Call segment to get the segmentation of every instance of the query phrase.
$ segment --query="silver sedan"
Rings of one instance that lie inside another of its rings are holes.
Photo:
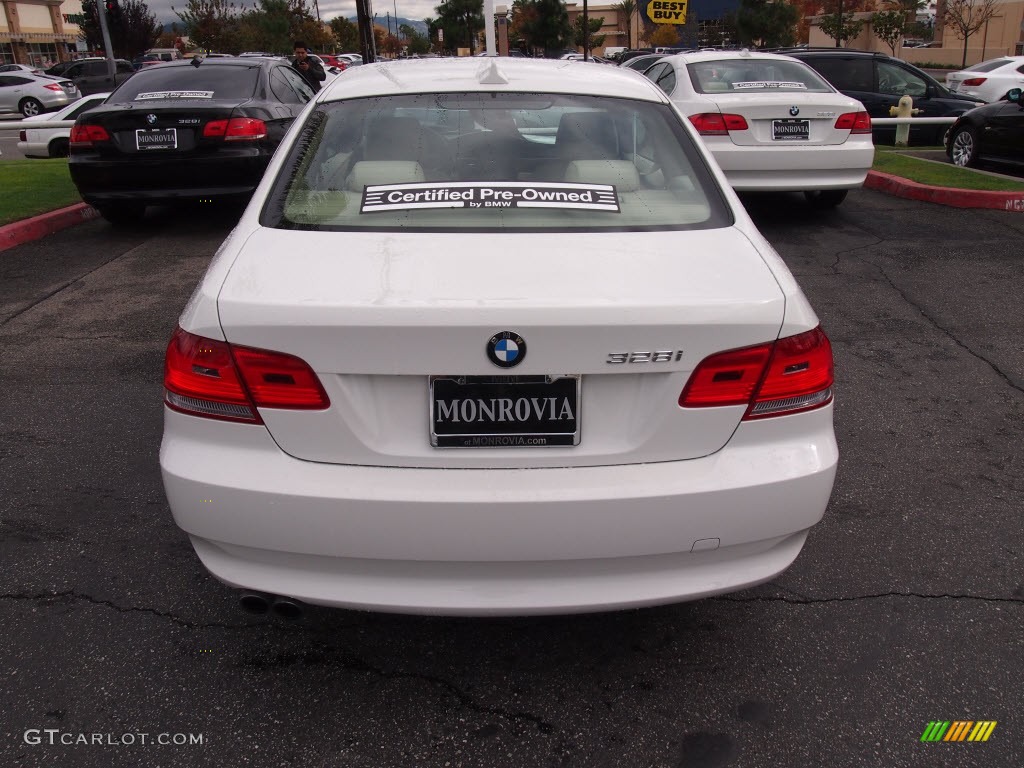
[[[9,112],[20,112],[25,118],[61,108],[81,98],[81,94],[73,82],[67,79],[45,75],[36,75],[26,72],[0,73],[0,113]]]

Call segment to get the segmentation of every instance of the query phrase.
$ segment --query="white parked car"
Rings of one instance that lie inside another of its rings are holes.
[[[34,75],[27,72],[18,71],[14,72],[0,73],[0,113],[20,112],[23,117],[30,117],[61,108],[79,99],[82,95],[76,85],[68,79],[46,75]]]
[[[1006,56],[981,62],[963,70],[946,74],[946,85],[954,93],[982,100],[989,103],[1000,101],[1012,88],[1024,88],[1024,56]]]
[[[824,207],[839,205],[850,190],[862,186],[874,158],[870,118],[861,103],[840,93],[806,64],[790,57],[745,51],[713,51],[669,56],[652,65],[643,74],[662,88],[695,126],[736,191],[803,191],[812,203]]]
[[[81,114],[103,103],[110,93],[100,93],[86,96],[56,112],[38,115],[24,119],[22,124],[31,126],[20,131],[18,149],[27,157],[44,158],[67,157],[69,150],[70,127],[47,127],[47,123],[75,120]]]
[[[422,59],[357,68],[322,91],[278,150],[243,217],[218,252],[186,307],[167,349],[161,472],[173,516],[212,575],[241,590],[248,609],[296,616],[302,603],[396,612],[494,615],[595,611],[696,599],[749,587],[774,578],[794,561],[829,502],[838,456],[833,427],[833,367],[830,343],[788,268],[755,227],[692,127],[659,89],[635,74],[554,60]],[[553,125],[555,140],[518,130],[520,125]]]

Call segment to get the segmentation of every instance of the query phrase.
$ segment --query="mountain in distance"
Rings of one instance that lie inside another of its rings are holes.
[[[411,27],[420,34],[426,36],[427,34],[427,25],[421,20],[415,20],[402,17],[398,17],[397,20],[393,17],[390,19],[392,31],[397,30],[400,25],[405,24]],[[178,34],[184,34],[184,24],[179,20],[175,21],[169,21],[162,24],[161,33],[165,32],[170,33],[174,31],[172,27],[176,23]],[[387,15],[378,13],[375,19],[375,23],[381,27],[386,28],[388,23],[388,19]],[[355,24],[357,19],[356,16],[352,16],[347,19]],[[324,19],[325,22],[330,20]]]
[[[427,26],[425,22],[421,20],[408,19],[404,17],[397,17],[391,17],[390,20],[392,32],[396,31],[403,24],[410,26],[417,32],[423,36],[427,36]],[[386,14],[376,13],[374,20],[375,24],[386,29],[388,24],[388,17]],[[347,19],[353,23],[356,23],[357,17],[353,15]]]

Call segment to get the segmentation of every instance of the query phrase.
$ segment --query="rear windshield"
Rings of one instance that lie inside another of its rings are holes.
[[[258,83],[259,67],[223,65],[219,66],[175,66],[143,69],[124,82],[110,99],[111,103],[165,99],[206,100],[211,99],[222,99],[239,100],[251,98]]]
[[[647,102],[583,96],[503,93],[447,93],[366,98],[325,104],[311,115],[277,178],[260,220],[268,227],[325,230],[401,230],[488,231],[686,229],[721,227],[732,223],[731,214],[695,145],[669,106]]]
[[[694,62],[686,65],[695,90],[700,93],[736,92],[743,93],[775,91],[792,92],[833,92],[832,87],[808,66],[796,61],[752,58]]]
[[[987,61],[976,64],[967,68],[967,70],[974,72],[988,72],[1009,64],[1013,63],[1013,59],[1000,59]]]

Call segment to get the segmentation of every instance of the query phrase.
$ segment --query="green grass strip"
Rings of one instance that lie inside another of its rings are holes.
[[[23,160],[0,160],[0,226],[36,215],[69,206],[82,200],[70,177],[67,159],[27,159]]]
[[[876,147],[873,170],[901,177],[923,184],[942,187],[973,190],[1002,191],[1024,191],[1024,181],[1017,182],[976,172],[972,170],[924,160],[900,154],[889,148],[883,149]]]

